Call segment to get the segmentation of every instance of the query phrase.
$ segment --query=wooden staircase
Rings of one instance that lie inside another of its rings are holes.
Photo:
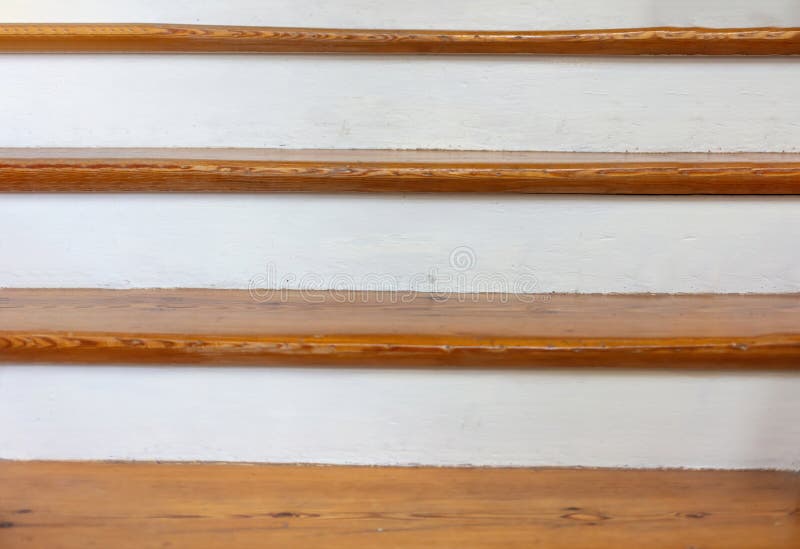
[[[714,471],[581,469],[374,468],[266,465],[0,461],[0,546],[4,549],[51,547],[445,547],[576,547],[795,548],[800,546],[800,475],[787,471]],[[506,302],[490,295],[283,291],[265,296],[255,291],[186,289],[128,290],[0,289],[0,361],[9,364],[153,364],[405,367],[715,369],[800,370],[800,299],[799,295],[532,295]],[[264,192],[479,193],[658,195],[800,195],[800,154],[657,154],[227,149],[4,149],[0,151],[0,193],[161,192],[248,193]],[[401,30],[360,30],[135,24],[0,24],[0,53],[279,53],[557,55],[800,55],[800,28],[656,28],[517,32]]]

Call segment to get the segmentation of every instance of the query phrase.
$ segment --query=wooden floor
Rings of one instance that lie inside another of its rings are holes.
[[[340,150],[203,149],[0,149],[0,192],[364,192],[553,193],[576,194],[758,194],[800,194],[800,154],[743,153],[725,154],[581,153]]]
[[[350,292],[302,292],[219,290],[116,290],[1,289],[0,294],[0,362],[310,365],[539,367],[667,367],[800,369],[800,295],[525,295]]]
[[[375,468],[251,465],[0,462],[0,545],[3,549],[166,548],[324,548],[380,547],[610,549],[628,547],[654,549],[797,549],[800,545],[800,475],[786,472],[648,471],[557,469],[530,470],[522,469]]]

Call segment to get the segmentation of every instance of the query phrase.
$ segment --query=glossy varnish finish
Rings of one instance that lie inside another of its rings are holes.
[[[195,149],[0,149],[0,192],[420,192],[650,194],[796,194],[800,192],[800,154],[654,154],[495,152],[341,150]]]
[[[421,547],[618,549],[624,547],[730,549],[796,549],[800,544],[800,474],[786,472],[752,471],[660,471],[569,469],[508,469],[378,468],[201,464],[0,462],[0,545],[3,549],[104,547],[111,548],[286,548]]]
[[[800,295],[535,295],[520,296],[351,292],[276,292],[229,290],[40,290],[0,289],[0,362],[35,362],[355,365],[376,366],[651,367],[800,368]]]
[[[44,24],[0,24],[0,52],[111,52],[191,53],[200,52],[411,54],[550,54],[610,55],[800,55],[800,28],[743,28],[721,29],[669,27],[647,28],[539,31],[379,30],[212,26],[165,24]]]

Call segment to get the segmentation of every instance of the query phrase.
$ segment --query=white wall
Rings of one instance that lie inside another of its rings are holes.
[[[672,25],[739,26],[779,25],[788,26],[800,24],[800,4],[793,0],[616,0],[431,0],[225,0],[4,0],[0,6],[0,20],[11,22],[170,22],[215,24],[400,28],[560,29]]]
[[[516,287],[541,292],[759,292],[800,292],[800,214],[800,197],[669,197],[386,195],[44,195],[5,195],[0,198],[0,287],[202,287],[247,288],[252,278],[259,287],[380,289],[370,285],[378,278],[387,278],[389,289],[433,291],[474,291],[474,281],[492,275],[508,282],[509,292]],[[470,269],[458,272],[450,262],[451,252],[465,246],[474,258]],[[413,284],[430,273],[437,284]]]
[[[300,148],[415,148],[577,151],[800,151],[800,72],[795,58],[706,58],[394,57],[287,55],[1,55],[0,60],[0,147],[202,146]]]
[[[119,459],[380,464],[596,466],[800,469],[800,378],[797,374],[628,372],[590,371],[459,371],[371,370],[43,367],[0,367],[0,459]]]

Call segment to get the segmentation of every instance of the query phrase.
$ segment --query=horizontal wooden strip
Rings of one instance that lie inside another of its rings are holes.
[[[0,24],[0,52],[63,53],[101,52],[116,53],[189,53],[212,52],[249,53],[344,53],[367,54],[494,54],[658,55],[800,55],[800,29],[767,27],[721,29],[668,27],[589,30],[541,31],[379,30],[217,26],[157,24],[45,24]]]
[[[631,546],[655,549],[681,547],[724,547],[728,549],[796,548],[800,542],[797,495],[800,491],[800,475],[792,472],[576,469],[503,469],[271,466],[267,465],[56,462],[0,462],[0,545],[5,549],[44,547],[83,548],[92,545],[121,549],[146,547],[201,548],[392,547],[531,547],[531,543],[552,549],[586,547],[597,549]]]
[[[586,295],[432,294],[418,293],[233,290],[112,290],[0,289],[0,361],[10,362],[361,365],[374,366],[619,367],[782,368],[800,368],[800,295]]]
[[[0,149],[0,192],[420,192],[622,194],[800,194],[800,154],[654,154],[416,151],[286,150],[229,149]]]

